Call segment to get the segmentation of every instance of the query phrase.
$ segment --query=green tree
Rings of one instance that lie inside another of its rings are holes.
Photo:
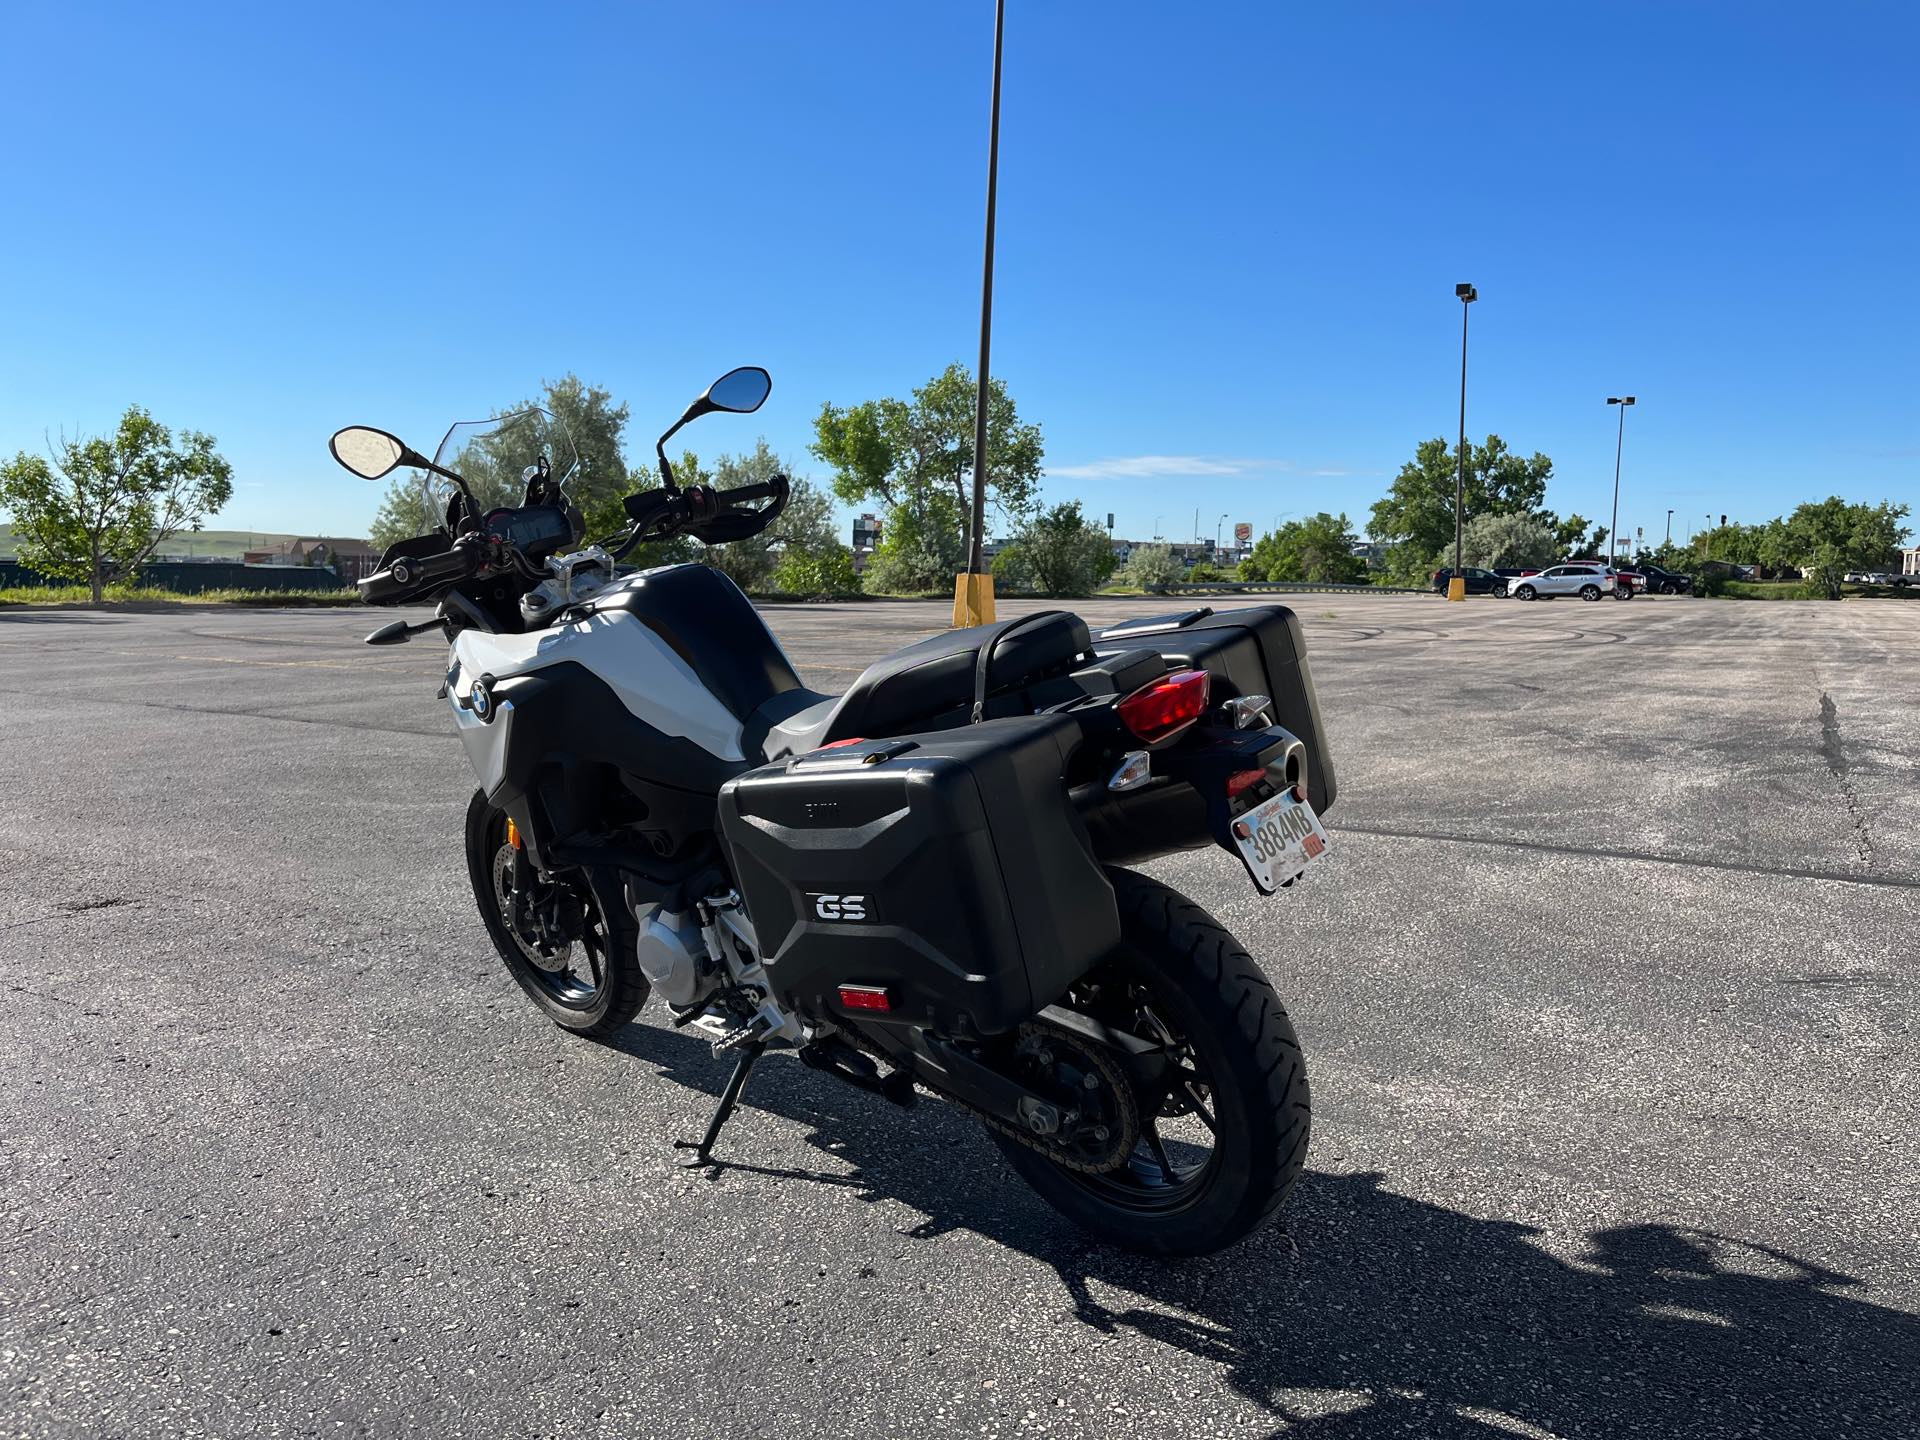
[[[167,537],[184,529],[196,530],[232,496],[232,467],[215,449],[214,437],[193,431],[172,432],[139,406],[129,406],[111,438],[62,437],[49,459],[20,452],[0,470],[0,502],[11,514],[20,560],[52,577],[88,580],[94,603],[100,604],[110,569],[132,576]]]
[[[1888,569],[1910,529],[1902,523],[1910,512],[1906,504],[1851,504],[1836,495],[1825,500],[1803,504],[1785,519],[1783,546],[1800,557],[1793,562],[1809,572],[1809,577],[1825,598],[1840,599],[1846,571]]]
[[[521,473],[541,453],[547,453],[557,473],[564,475],[578,461],[566,492],[584,514],[587,535],[595,539],[624,527],[627,521],[619,501],[632,490],[646,487],[652,470],[631,471],[623,455],[624,433],[629,414],[626,404],[614,405],[609,390],[586,384],[571,372],[557,381],[544,382],[539,397],[493,411],[495,419],[543,409],[551,419],[531,414],[525,423],[469,440],[452,458],[448,465],[468,481],[483,509],[518,504],[523,496]],[[440,489],[413,472],[402,472],[392,481],[369,528],[372,540],[383,547],[440,527],[444,518]]]
[[[1445,546],[1450,550],[1454,535],[1457,450],[1440,437],[1419,443],[1414,459],[1403,466],[1387,495],[1372,507],[1369,531],[1373,537],[1396,547],[1409,546],[1420,570]],[[1543,509],[1547,484],[1552,474],[1552,461],[1541,452],[1525,458],[1511,452],[1498,435],[1489,435],[1483,445],[1467,444],[1462,513],[1467,520],[1484,513],[1522,513],[1550,521],[1550,513]]]
[[[1183,582],[1186,575],[1185,568],[1166,545],[1143,545],[1134,547],[1126,564],[1119,572],[1118,578],[1129,587],[1145,590]]]
[[[807,550],[790,548],[782,551],[773,575],[773,588],[780,593],[812,596],[856,593],[861,589],[860,578],[855,570],[851,549],[836,543],[829,548]]]
[[[1274,581],[1299,581],[1315,583],[1364,583],[1367,577],[1365,560],[1353,554],[1353,538],[1348,517],[1321,512],[1310,517],[1290,521],[1259,539],[1241,573],[1247,578]]]
[[[892,506],[887,512],[880,540],[867,565],[863,580],[865,590],[882,594],[920,594],[952,591],[955,576],[966,562],[963,512],[954,497],[946,491],[937,490],[921,494],[912,502]]]
[[[994,574],[1024,578],[1032,588],[1047,596],[1081,596],[1090,594],[1111,576],[1116,565],[1107,531],[1087,521],[1077,500],[1038,509],[1025,518],[1007,550],[995,559]],[[1004,573],[999,562],[1010,561]]]
[[[1565,553],[1560,547],[1555,530],[1531,515],[1506,513],[1486,513],[1476,517],[1465,526],[1463,541],[1464,564],[1486,567],[1536,567],[1548,565]]]
[[[849,505],[877,498],[897,515],[903,508],[909,512],[916,547],[930,556],[946,554],[947,544],[930,529],[936,523],[956,528],[960,546],[971,504],[976,387],[967,369],[956,363],[902,400],[893,397],[862,402],[845,409],[826,403],[816,419],[813,453],[834,468],[833,492]],[[989,384],[987,480],[988,499],[1004,518],[1017,517],[1031,508],[1044,454],[1039,425],[1021,422],[1002,381]]]

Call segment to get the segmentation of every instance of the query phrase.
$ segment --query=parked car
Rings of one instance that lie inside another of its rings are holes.
[[[1586,600],[1597,601],[1609,593],[1621,593],[1615,578],[1603,564],[1563,564],[1549,567],[1511,583],[1513,596],[1522,600],[1545,599],[1563,595],[1577,595]],[[1623,593],[1632,594],[1630,588]]]
[[[1652,593],[1673,595],[1690,593],[1692,589],[1692,576],[1670,571],[1660,566],[1652,564],[1642,564],[1637,567],[1646,577],[1648,590]]]
[[[1640,570],[1633,567],[1614,571],[1619,598],[1630,598],[1633,594],[1646,592],[1650,587],[1648,577]]]
[[[1477,567],[1463,567],[1460,573],[1465,581],[1465,587],[1468,594],[1486,594],[1503,599],[1508,593],[1509,582],[1507,578],[1493,571]],[[1438,593],[1445,593],[1453,573],[1451,567],[1443,567],[1433,572],[1432,581],[1434,590]]]
[[[1536,572],[1532,569],[1495,567],[1492,573],[1510,580]]]

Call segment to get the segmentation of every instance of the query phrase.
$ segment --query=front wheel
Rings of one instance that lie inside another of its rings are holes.
[[[1490,592],[1493,598],[1506,598],[1508,594],[1506,585],[1499,585],[1492,588]]]
[[[1530,602],[1536,599],[1537,593],[1535,587],[1528,585],[1521,585],[1515,593],[1520,600]]]
[[[1135,1142],[1128,1154],[1102,1169],[1054,1163],[1041,1148],[990,1130],[1014,1169],[1050,1204],[1101,1240],[1126,1249],[1167,1257],[1209,1254],[1240,1240],[1275,1214],[1303,1170],[1310,1128],[1309,1088],[1298,1040],[1272,985],[1240,944],[1202,908],[1169,888],[1130,872],[1112,871],[1123,926],[1121,947],[1061,997],[1059,1005],[1127,1037],[1127,1052],[1107,1051],[1130,1087],[1123,1108]]]
[[[518,846],[507,814],[489,804],[483,791],[474,792],[466,821],[466,853],[473,892],[486,928],[509,973],[539,1008],[562,1027],[584,1034],[606,1035],[626,1025],[645,1003],[649,986],[638,964],[637,927],[624,907],[603,905],[601,896],[620,894],[616,881],[577,869],[538,876],[530,858]]]

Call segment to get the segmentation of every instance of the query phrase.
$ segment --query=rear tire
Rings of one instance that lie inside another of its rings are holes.
[[[1592,585],[1587,585],[1582,587],[1579,593],[1583,601],[1596,602],[1601,599],[1601,592],[1598,586]]]
[[[604,1037],[628,1024],[644,1005],[650,989],[637,960],[637,927],[624,906],[603,907],[599,897],[622,893],[612,876],[578,870],[555,874],[552,886],[565,888],[583,914],[579,937],[569,942],[563,958],[559,953],[543,956],[535,940],[517,938],[504,905],[498,867],[506,841],[507,817],[477,790],[470,802],[465,829],[470,882],[483,922],[508,972],[539,1008],[561,1027],[583,1034]]]
[[[1309,1087],[1301,1051],[1289,1018],[1266,977],[1234,937],[1197,904],[1165,886],[1129,871],[1112,870],[1122,925],[1122,947],[1088,979],[1115,967],[1150,991],[1154,1012],[1190,1047],[1213,1106],[1213,1149],[1199,1169],[1183,1173],[1177,1187],[1129,1186],[1134,1169],[1124,1165],[1117,1175],[1089,1175],[1059,1167],[1028,1145],[989,1130],[1012,1166],[1044,1200],[1097,1238],[1118,1247],[1164,1257],[1210,1254],[1240,1240],[1275,1215],[1303,1170],[1310,1132]]]

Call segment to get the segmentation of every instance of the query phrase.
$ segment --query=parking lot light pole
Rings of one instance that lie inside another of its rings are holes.
[[[1607,397],[1607,404],[1619,407],[1619,421],[1616,450],[1616,471],[1614,485],[1612,519],[1609,531],[1609,569],[1613,569],[1617,552],[1617,525],[1621,455],[1623,445],[1625,409],[1636,403],[1635,397],[1630,395],[1623,397]]]
[[[967,570],[957,578],[952,617],[955,628],[991,622],[996,618],[991,573],[984,568],[983,534],[988,465],[990,370],[990,334],[994,261],[998,155],[1005,0],[998,0],[996,7],[991,100],[979,362]]]
[[[1459,439],[1456,480],[1456,540],[1453,567],[1448,586],[1448,600],[1465,601],[1465,583],[1463,571],[1463,510],[1464,500],[1466,383],[1467,373],[1468,308],[1477,298],[1477,289],[1470,283],[1456,284],[1456,295],[1462,303],[1462,352],[1460,398]]]
[[[1671,542],[1671,524],[1674,513],[1673,509],[1669,508],[1667,512],[1667,521],[1665,541],[1663,548],[1670,548]]]

